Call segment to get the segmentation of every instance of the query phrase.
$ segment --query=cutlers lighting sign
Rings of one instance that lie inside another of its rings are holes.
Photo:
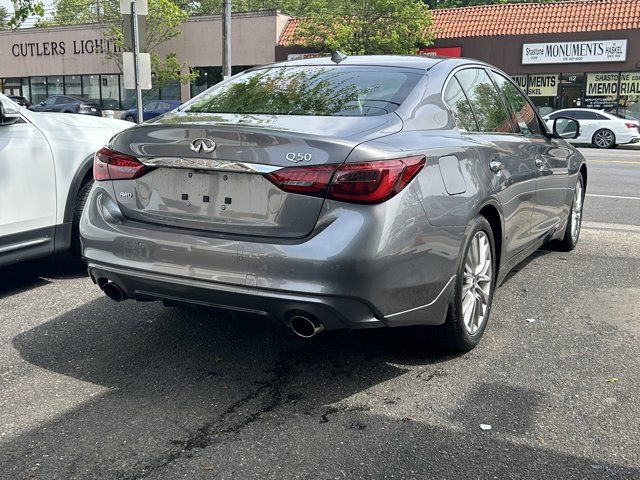
[[[627,39],[620,40],[603,40],[568,42],[543,43],[523,44],[522,51],[522,64],[550,64],[571,63],[622,62],[626,60],[627,50]]]

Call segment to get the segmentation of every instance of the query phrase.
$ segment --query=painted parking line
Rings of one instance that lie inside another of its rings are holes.
[[[613,195],[593,194],[586,194],[587,197],[597,197],[604,198],[623,199],[636,200],[640,200],[640,197],[630,196],[621,196]]]

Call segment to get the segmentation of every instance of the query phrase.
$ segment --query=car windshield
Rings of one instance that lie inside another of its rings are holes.
[[[422,76],[418,71],[398,68],[377,67],[315,66],[272,67],[250,71],[233,78],[207,91],[185,109],[189,112],[247,114],[344,116],[370,116],[387,114],[397,109]]]

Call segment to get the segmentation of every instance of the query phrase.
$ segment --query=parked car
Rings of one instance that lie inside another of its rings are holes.
[[[29,112],[0,93],[0,208],[0,267],[19,261],[44,256],[69,249],[80,260],[80,249],[78,227],[81,211],[92,184],[92,166],[93,154],[114,134],[130,126],[128,122],[81,116]]]
[[[192,304],[259,314],[276,320],[304,338],[330,329],[439,325],[450,347],[465,351],[478,344],[489,319],[494,289],[515,265],[547,242],[569,251],[578,244],[587,171],[583,156],[561,138],[574,138],[579,134],[576,120],[558,117],[550,134],[533,106],[507,74],[476,60],[393,56],[338,57],[294,61],[254,68],[218,84],[164,117],[121,132],[96,154],[94,168],[95,182],[80,223],[83,251],[92,280],[112,299],[163,300],[167,305]]]
[[[590,144],[598,148],[613,148],[621,144],[631,144],[640,142],[640,126],[637,120],[622,119],[612,114],[601,110],[583,109],[568,109],[558,110],[549,115],[545,116],[544,119],[548,126],[551,126],[554,120],[559,117],[575,118],[580,123],[580,136],[570,142],[578,144]]]
[[[180,106],[180,102],[171,100],[153,100],[143,104],[143,116],[144,122],[162,115]],[[132,108],[122,113],[121,119],[132,122],[136,121],[136,108]]]
[[[38,112],[52,112],[75,113],[102,117],[102,110],[98,103],[79,97],[64,95],[53,95],[38,104],[33,105],[28,109]]]
[[[26,98],[22,96],[12,95],[7,98],[9,98],[19,105],[28,108],[32,105]]]

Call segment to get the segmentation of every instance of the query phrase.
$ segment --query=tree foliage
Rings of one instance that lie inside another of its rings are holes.
[[[432,41],[432,36],[429,32],[432,21],[428,7],[422,2],[411,0],[311,0],[307,3],[305,19],[301,22],[294,38],[295,43],[324,52],[340,50],[348,54],[415,54],[419,48],[429,45]]]
[[[170,53],[163,57],[154,52],[160,45],[182,33],[181,26],[188,18],[188,13],[172,0],[149,0],[149,13],[146,20],[146,39],[140,46],[140,51],[151,54],[152,71],[154,75],[154,87],[159,88],[171,82],[189,83],[196,74],[192,73],[181,74],[180,71],[186,71],[186,64],[179,61],[175,53]],[[117,47],[122,50],[127,50],[124,39],[123,24],[118,0],[99,0],[95,3],[84,0],[57,0],[55,4],[56,10],[48,24],[59,25],[98,23],[105,25],[104,37],[114,42]],[[107,52],[106,54],[120,64],[121,58],[119,53]]]

